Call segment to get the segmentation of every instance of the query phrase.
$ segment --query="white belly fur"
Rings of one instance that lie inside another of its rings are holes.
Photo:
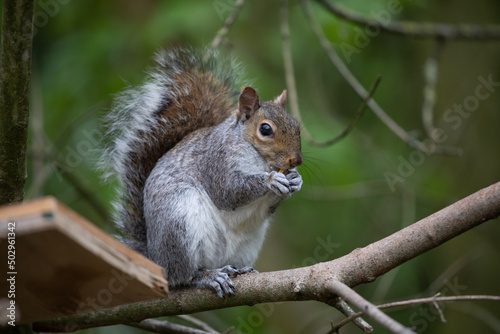
[[[213,269],[222,267],[226,265],[233,265],[239,268],[253,265],[262,246],[270,219],[269,208],[269,194],[247,205],[232,211],[221,210],[214,205],[207,194],[203,191],[193,189],[186,198],[189,203],[186,222],[193,226],[185,226],[190,233],[191,254],[196,254],[195,262],[199,264],[199,268]]]

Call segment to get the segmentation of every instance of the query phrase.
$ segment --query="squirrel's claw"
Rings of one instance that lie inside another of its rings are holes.
[[[241,275],[251,273],[251,274],[255,274],[260,273],[252,267],[251,266],[248,266],[238,269],[238,274]]]
[[[277,171],[273,171],[269,173],[268,184],[269,189],[273,191],[276,195],[280,196],[284,196],[289,194],[290,192],[290,186],[289,181],[286,176],[282,173],[276,172]]]
[[[289,172],[286,176],[289,182],[290,190],[292,193],[300,190],[303,183],[302,177],[301,176],[297,171],[293,170]]]
[[[252,267],[248,266],[239,269],[234,266],[230,265],[228,265],[216,270],[220,270],[220,271],[225,273],[229,275],[228,276],[232,278],[241,275],[249,273],[257,273],[259,272]]]
[[[249,266],[245,267],[239,269],[231,265],[227,265],[221,268],[209,270],[202,270],[198,271],[191,281],[194,286],[198,288],[209,288],[213,289],[220,298],[224,298],[229,295],[234,295],[234,286],[230,278],[231,277],[235,277],[239,275],[250,273],[259,273],[254,268]]]
[[[194,287],[201,288],[210,288],[214,290],[220,298],[224,298],[228,295],[235,295],[233,290],[234,286],[228,274],[220,269],[214,269],[212,270],[199,270],[194,276],[191,281],[191,283]]]
[[[224,298],[228,295],[234,295],[234,286],[231,280],[227,274],[220,272],[218,273],[220,274],[215,276],[215,280],[211,282],[210,286],[215,290],[217,294],[220,298]]]

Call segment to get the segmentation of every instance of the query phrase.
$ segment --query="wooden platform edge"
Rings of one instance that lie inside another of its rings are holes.
[[[42,214],[49,218],[52,214],[56,219],[51,220],[56,224],[62,224],[59,229],[63,230],[76,241],[78,242],[80,233],[90,233],[98,242],[100,250],[95,247],[89,250],[102,256],[109,262],[114,264],[128,275],[136,278],[148,286],[157,293],[158,297],[162,297],[166,295],[168,291],[168,285],[164,275],[164,269],[142,255],[129,248],[84,218],[61,203],[54,197],[49,196],[42,198],[0,207],[0,221],[13,220]],[[90,245],[82,244],[84,248]]]

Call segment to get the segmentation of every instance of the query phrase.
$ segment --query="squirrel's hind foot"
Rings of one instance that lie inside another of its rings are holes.
[[[259,272],[252,267],[247,266],[239,269],[231,265],[227,265],[221,268],[208,270],[202,269],[197,271],[191,281],[192,285],[198,288],[210,288],[214,290],[220,298],[224,298],[229,295],[234,295],[234,286],[231,279],[239,275],[250,273],[257,273]]]

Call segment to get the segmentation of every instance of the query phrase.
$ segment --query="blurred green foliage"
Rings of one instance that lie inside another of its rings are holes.
[[[434,122],[448,136],[444,144],[463,149],[462,156],[426,155],[392,190],[383,174],[390,172],[398,175],[402,160],[416,159],[415,151],[397,137],[368,109],[349,136],[332,147],[321,149],[304,144],[305,164],[300,170],[305,180],[304,189],[280,207],[256,266],[262,272],[306,265],[335,258],[382,238],[498,180],[500,175],[500,86],[496,86],[471,114],[452,122],[444,118],[446,112],[475,94],[479,76],[500,83],[500,41],[457,41],[446,43],[440,62]],[[31,133],[31,143],[27,197],[52,195],[103,228],[111,231],[108,215],[114,187],[103,184],[95,165],[95,151],[101,144],[101,117],[107,112],[113,96],[126,86],[140,84],[154,51],[161,47],[190,45],[200,47],[209,44],[233,7],[234,0],[196,1],[83,1],[39,0],[36,7],[32,91],[32,125],[43,123],[43,135]],[[496,220],[479,227],[357,289],[363,296],[376,303],[433,295],[478,294],[500,295],[499,281],[500,229]],[[422,140],[426,138],[421,119],[424,62],[434,49],[435,41],[382,33],[369,39],[369,44],[343,59],[364,86],[370,87],[379,73],[383,78],[374,98],[399,125]],[[319,141],[341,133],[360,104],[360,99],[327,59],[306,21],[298,1],[290,1],[291,42],[303,124]],[[279,94],[285,86],[279,26],[278,1],[248,1],[228,35],[229,45],[222,48],[238,55],[264,100]],[[336,310],[317,302],[272,304],[267,307],[242,307],[199,314],[220,331],[234,325],[244,333],[325,333],[332,319],[341,319]],[[429,306],[392,310],[391,315],[406,325],[415,326],[419,333],[500,332],[500,305],[489,302],[445,304],[446,323],[442,323]],[[402,11],[390,19],[455,23],[500,24],[500,3],[494,0],[475,2],[464,0],[430,2],[402,1]],[[312,4],[316,16],[329,39],[338,46],[342,43],[356,45],[356,25],[337,18],[316,4]],[[335,1],[367,16],[386,10],[390,0]],[[135,331],[121,326],[88,331],[105,333]],[[358,329],[350,324],[342,333],[357,333]]]

